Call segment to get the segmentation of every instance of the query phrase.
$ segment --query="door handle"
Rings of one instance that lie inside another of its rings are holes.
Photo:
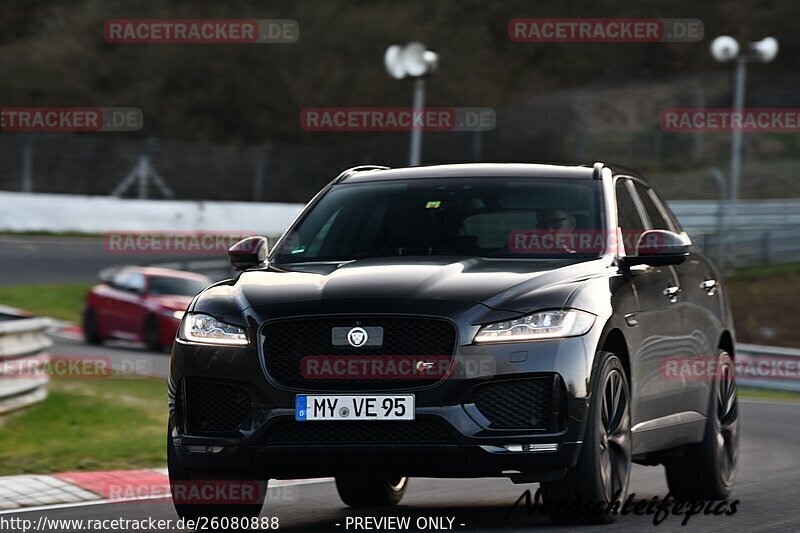
[[[700,283],[700,287],[707,292],[709,296],[714,296],[717,286],[717,281],[713,279],[708,279]]]
[[[670,302],[675,303],[677,300],[678,295],[681,291],[680,287],[674,286],[670,286],[663,290],[663,294],[669,298]]]

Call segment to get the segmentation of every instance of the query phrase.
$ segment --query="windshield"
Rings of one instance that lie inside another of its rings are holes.
[[[598,232],[601,220],[600,187],[599,181],[574,179],[506,178],[474,178],[421,179],[336,185],[293,227],[277,250],[273,262],[290,263],[354,260],[373,257],[419,256],[445,256],[503,258],[571,258],[597,257],[602,250],[598,247],[574,246],[570,237],[577,233]]]
[[[210,281],[162,276],[152,276],[149,280],[149,293],[155,295],[169,295],[194,296],[200,292],[210,284]]]

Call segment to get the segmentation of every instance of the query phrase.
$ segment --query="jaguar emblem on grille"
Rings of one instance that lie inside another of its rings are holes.
[[[347,339],[350,345],[354,347],[361,347],[366,343],[368,339],[368,335],[365,329],[358,327],[354,327],[349,330],[347,334]]]

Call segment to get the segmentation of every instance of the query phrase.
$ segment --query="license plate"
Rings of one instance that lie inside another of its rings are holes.
[[[415,412],[415,397],[411,395],[296,395],[296,421],[322,420],[414,420]]]

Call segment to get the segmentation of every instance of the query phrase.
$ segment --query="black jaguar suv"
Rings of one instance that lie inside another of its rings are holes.
[[[738,413],[732,366],[734,335],[730,310],[718,271],[693,245],[665,204],[642,177],[629,170],[597,163],[591,166],[528,164],[461,164],[392,169],[370,165],[346,170],[318,193],[271,251],[264,237],[248,237],[230,249],[229,259],[239,276],[204,289],[189,306],[172,349],[169,384],[168,458],[175,505],[181,517],[258,515],[268,480],[333,476],[342,501],[353,507],[398,504],[411,477],[506,477],[517,483],[540,482],[544,499],[555,503],[579,495],[583,502],[597,502],[596,511],[579,519],[606,523],[616,517],[608,503],[626,498],[632,463],[664,465],[670,492],[678,499],[715,499],[727,497],[734,479],[738,452]],[[258,488],[251,499],[232,501],[179,498],[184,483],[250,481]]]

